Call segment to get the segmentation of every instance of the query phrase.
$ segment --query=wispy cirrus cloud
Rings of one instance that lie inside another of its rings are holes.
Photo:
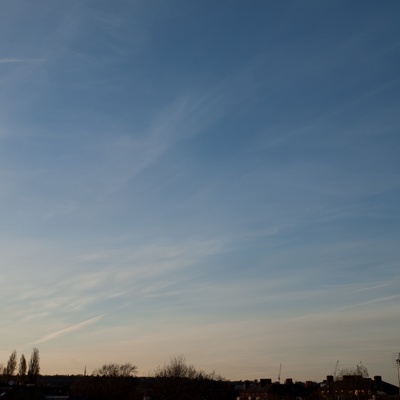
[[[37,58],[39,59],[33,58],[34,59],[24,58],[15,58],[12,57],[8,58],[0,58],[0,64],[11,63],[28,63],[43,62],[44,60],[45,59]]]
[[[33,344],[35,344],[44,343],[54,339],[60,336],[66,335],[66,334],[80,330],[86,327],[94,324],[104,317],[102,316],[104,315],[100,315],[93,317],[82,322],[75,324],[63,329],[56,331],[44,336],[38,340],[33,342]]]

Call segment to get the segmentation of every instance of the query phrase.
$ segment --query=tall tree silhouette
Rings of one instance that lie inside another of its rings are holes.
[[[35,383],[39,375],[40,371],[40,363],[39,350],[35,347],[32,351],[31,357],[29,362],[28,377],[28,381],[31,383]]]
[[[20,358],[18,370],[19,380],[21,384],[25,383],[26,374],[27,370],[27,363],[24,354],[22,354]]]
[[[15,372],[17,364],[17,354],[15,350],[14,350],[10,356],[5,370],[5,374],[9,377],[13,376]]]

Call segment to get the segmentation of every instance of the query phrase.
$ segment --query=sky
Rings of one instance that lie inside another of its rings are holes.
[[[210,1],[3,0],[0,4],[0,363],[6,364],[13,349],[29,358],[32,348],[39,348],[42,374],[82,374],[107,363],[134,363],[140,376],[147,376],[179,354],[200,370],[214,371],[228,379],[277,379],[282,364],[281,379],[321,381],[333,373],[337,361],[339,370],[364,365],[371,376],[381,375],[385,381],[398,384],[394,360],[400,351],[400,2],[396,0]]]

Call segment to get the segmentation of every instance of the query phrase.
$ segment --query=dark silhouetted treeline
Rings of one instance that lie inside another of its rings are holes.
[[[115,364],[106,364],[102,367],[95,370],[91,376],[83,377],[75,381],[71,387],[71,392],[75,395],[84,396],[89,400],[142,400],[147,398],[153,400],[230,400],[235,398],[235,394],[231,384],[214,373],[206,373],[188,364],[182,356],[171,358],[169,363],[156,369],[153,377],[139,378],[133,376],[137,371],[136,367],[130,364],[119,365]]]
[[[88,376],[79,378],[70,386],[71,394],[77,396],[83,396],[88,400],[142,400],[147,398],[153,400],[234,400],[236,396],[231,383],[224,381],[215,381],[207,379],[192,378],[156,377],[139,378],[133,377],[101,377]]]

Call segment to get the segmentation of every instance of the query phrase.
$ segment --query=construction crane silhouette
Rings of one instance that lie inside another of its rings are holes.
[[[336,363],[333,374],[333,378],[336,379],[336,376],[339,363],[339,359]]]

